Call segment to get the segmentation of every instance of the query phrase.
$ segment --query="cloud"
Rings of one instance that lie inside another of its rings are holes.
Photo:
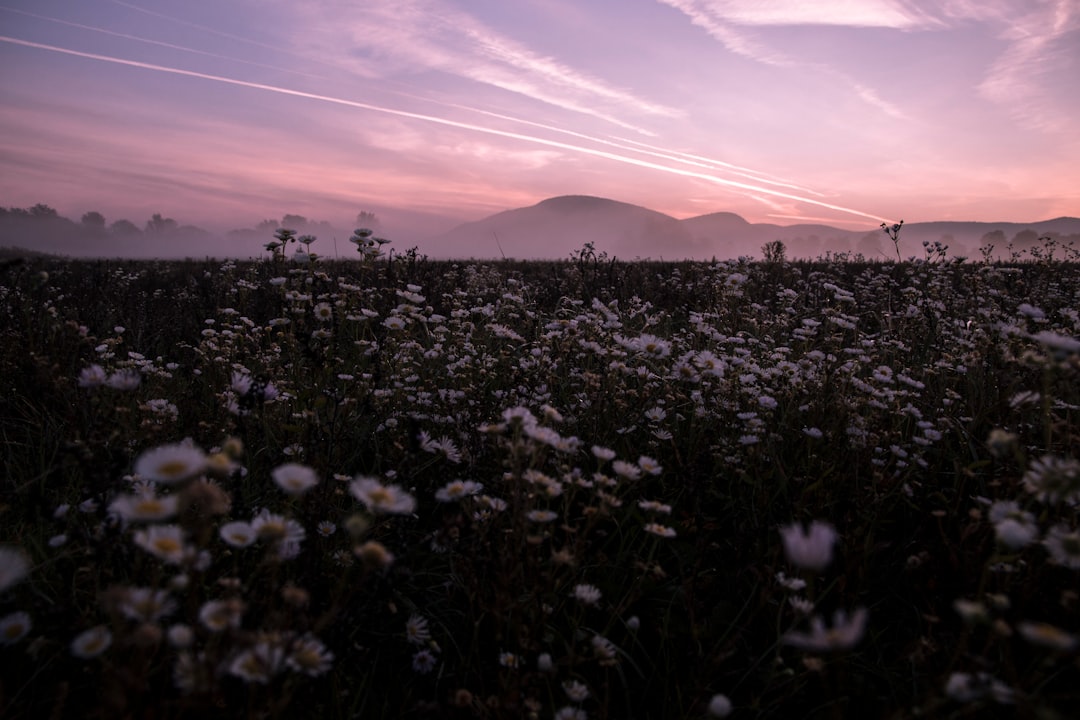
[[[910,29],[922,27],[937,22],[912,3],[895,0],[816,0],[812,2],[805,0],[679,0],[675,2],[663,1],[673,5],[689,6],[716,19],[735,24],[752,26],[781,25],[831,25],[855,27],[883,27],[899,29]]]
[[[311,77],[318,77],[313,74],[282,66],[272,65],[207,51],[167,42],[155,40],[130,34],[38,14],[4,6],[0,6],[0,11],[10,12],[60,25],[70,27],[150,45],[181,51],[187,53],[273,70],[279,72]],[[125,6],[134,7],[126,3],[117,3]]]
[[[376,57],[386,73],[400,76],[436,71],[533,99],[567,111],[583,114],[647,135],[653,134],[626,118],[646,116],[665,118],[680,117],[681,112],[577,69],[567,63],[538,52],[441,0],[368,0],[362,3],[340,3],[318,2],[293,7],[298,23],[305,27],[304,40],[306,52],[320,53],[324,62],[341,64],[342,47],[352,56]],[[333,48],[333,54],[321,49]]]
[[[1058,101],[1051,78],[1058,73],[1062,78],[1075,77],[1080,70],[1075,49],[1076,33],[1080,28],[1080,11],[1073,0],[1057,0],[1053,2],[1026,3],[1010,16],[1000,17],[1000,37],[1008,42],[1007,48],[992,65],[978,89],[983,97],[1004,107],[1022,125],[1034,129],[1073,137],[1075,133],[1075,118]]]
[[[627,155],[516,132],[424,114],[262,83],[256,83],[227,77],[75,50],[0,35],[2,42],[98,61],[204,80],[379,113],[405,119],[425,122],[543,146],[570,153],[600,158],[627,165],[674,175],[706,181],[748,195],[760,195],[791,200],[877,221],[888,221],[888,219],[859,210],[822,201],[817,199],[764,187],[759,184],[746,183],[710,173],[678,167]]]

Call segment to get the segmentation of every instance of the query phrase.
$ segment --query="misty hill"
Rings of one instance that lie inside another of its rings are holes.
[[[680,221],[668,215],[639,206],[598,197],[573,195],[547,199],[533,206],[501,212],[479,221],[463,224],[425,244],[424,250],[438,256],[452,255],[482,257],[500,257],[500,249],[506,257],[525,259],[565,258],[588,242],[594,243],[596,251],[627,259],[638,257],[675,259],[698,255],[703,251]]]
[[[496,235],[503,254],[516,258],[565,258],[589,241],[599,250],[621,258],[705,259],[744,256],[762,257],[761,246],[777,239],[785,243],[789,257],[815,258],[829,252],[857,252],[871,259],[894,259],[896,250],[878,225],[869,221],[865,230],[847,230],[820,224],[781,225],[769,223],[751,223],[735,213],[718,212],[680,220],[640,206],[592,196],[562,196],[545,200],[533,206],[501,212],[478,221],[463,224],[425,244],[423,250],[437,256],[499,257]],[[1066,217],[1030,223],[944,221],[905,224],[899,237],[902,258],[923,257],[923,241],[947,243],[950,256],[977,257],[979,248],[990,242],[1001,256],[1010,242],[1020,252],[1041,245],[1040,237],[1048,236],[1080,246],[1080,218]]]

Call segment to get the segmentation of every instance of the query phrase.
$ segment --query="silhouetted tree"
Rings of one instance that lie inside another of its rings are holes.
[[[1026,229],[1017,233],[1012,240],[1012,244],[1015,249],[1029,249],[1037,245],[1039,241],[1039,237],[1038,233],[1030,229]]]
[[[161,233],[177,229],[177,222],[170,218],[163,218],[160,213],[155,213],[146,225],[146,232],[151,233]]]
[[[378,231],[380,223],[374,212],[362,211],[356,215],[356,227],[370,229],[373,231]]]
[[[281,226],[285,228],[297,230],[304,228],[308,223],[307,218],[303,216],[290,214],[285,214],[282,219]]]
[[[82,215],[81,222],[85,227],[97,230],[104,230],[106,226],[106,219],[102,214],[96,211],[89,211]]]
[[[267,233],[271,234],[278,229],[279,225],[278,221],[274,219],[267,219],[260,222],[255,226],[255,230],[260,233]]]
[[[38,203],[29,209],[29,215],[37,219],[54,219],[59,217],[57,211],[46,204]]]
[[[141,230],[133,223],[125,219],[121,219],[112,223],[109,227],[110,233],[116,236],[129,236],[141,234]]]

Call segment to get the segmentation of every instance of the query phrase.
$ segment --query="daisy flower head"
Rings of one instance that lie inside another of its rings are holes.
[[[105,384],[107,378],[107,374],[101,366],[96,364],[93,364],[80,371],[78,378],[78,386],[84,388],[90,388],[99,387]]]
[[[1080,570],[1080,531],[1069,529],[1066,525],[1058,524],[1049,529],[1043,543],[1051,557],[1051,562],[1076,570]]]
[[[219,535],[229,546],[240,548],[247,547],[254,543],[258,536],[257,531],[253,528],[251,524],[245,521],[234,521],[222,525],[219,529]]]
[[[1071,458],[1063,458],[1051,455],[1044,455],[1032,462],[1022,479],[1025,488],[1042,502],[1052,504],[1062,501],[1074,506],[1080,504],[1080,462]]]
[[[526,515],[527,519],[533,522],[540,523],[548,523],[554,521],[559,516],[554,511],[546,510],[531,510]]]
[[[649,475],[659,475],[662,471],[662,467],[657,462],[657,461],[647,456],[642,455],[638,458],[637,467],[643,472]]]
[[[366,565],[380,569],[387,569],[395,562],[395,556],[382,543],[372,540],[364,543],[354,548],[354,554],[358,558]]]
[[[10,645],[14,644],[26,636],[32,628],[32,622],[28,613],[21,611],[17,611],[6,616],[0,619],[0,645]]]
[[[307,536],[304,527],[294,520],[278,514],[271,513],[264,508],[252,518],[251,526],[259,539],[281,543],[294,542],[300,542]]]
[[[0,593],[18,583],[28,574],[30,567],[29,562],[21,551],[5,546],[0,546]]]
[[[177,608],[177,604],[167,591],[143,587],[133,587],[127,589],[119,605],[119,609],[122,615],[132,620],[146,622],[156,622],[162,618],[175,612]]]
[[[132,495],[121,495],[115,498],[109,506],[110,513],[115,514],[127,522],[154,522],[171,518],[176,514],[178,505],[177,496],[168,496],[158,497],[151,493]]]
[[[1078,642],[1077,637],[1056,626],[1044,622],[1022,621],[1017,627],[1019,634],[1029,643],[1060,652],[1069,652],[1077,646]]]
[[[296,672],[313,677],[321,675],[329,670],[334,659],[334,654],[317,638],[309,634],[301,637],[293,643],[286,659],[286,665],[291,669]]]
[[[617,662],[617,655],[618,651],[614,643],[605,637],[598,635],[593,635],[591,640],[594,656],[599,659],[602,665],[606,664],[609,665]]]
[[[81,633],[74,638],[70,647],[72,655],[81,659],[91,659],[103,654],[112,644],[112,633],[103,625],[98,625]]]
[[[164,484],[174,484],[191,478],[201,473],[206,467],[207,457],[201,449],[184,443],[158,446],[144,452],[135,460],[134,471],[140,478]]]
[[[719,718],[725,718],[729,716],[732,710],[732,703],[726,695],[722,694],[716,694],[712,696],[708,705],[708,713],[710,717]]]
[[[396,485],[385,485],[378,480],[371,477],[359,476],[350,483],[349,489],[352,495],[366,506],[369,511],[375,514],[411,514],[415,508],[415,499],[409,494]]]
[[[602,596],[601,591],[596,587],[590,584],[577,584],[574,588],[572,595],[574,598],[586,605],[596,605]]]
[[[203,626],[212,632],[221,632],[229,628],[235,628],[239,627],[245,608],[243,602],[233,599],[227,600],[211,600],[203,604],[198,613],[199,619]]]
[[[483,484],[469,480],[455,480],[436,491],[435,496],[437,500],[444,503],[460,501],[466,497],[475,495],[483,489]]]
[[[187,549],[183,529],[177,525],[153,525],[146,529],[135,532],[133,539],[136,545],[151,554],[169,564],[180,564],[185,558]]]
[[[569,699],[574,702],[581,703],[589,697],[589,691],[586,685],[574,679],[563,682],[562,684],[564,691]]]
[[[263,640],[238,654],[229,665],[228,669],[229,673],[242,679],[249,684],[253,683],[266,684],[283,669],[285,662],[285,652],[283,647],[276,643]]]
[[[657,523],[652,522],[647,524],[643,527],[645,531],[656,536],[667,539],[675,538],[677,534],[674,528]]]
[[[419,674],[424,675],[428,674],[433,671],[437,664],[437,658],[431,650],[427,649],[421,649],[414,654],[412,660],[412,669]]]
[[[612,464],[612,469],[615,474],[622,478],[629,480],[638,480],[641,476],[641,469],[632,463],[620,460],[614,460]]]
[[[413,613],[406,622],[405,629],[406,638],[411,644],[422,645],[428,642],[431,638],[427,619],[420,615]]]
[[[860,641],[864,633],[868,615],[866,608],[858,608],[850,618],[843,610],[834,612],[832,628],[827,628],[819,615],[811,618],[811,627],[809,633],[790,631],[783,636],[784,643],[808,652],[824,652],[850,649]]]
[[[318,484],[319,480],[315,470],[308,466],[296,463],[286,463],[275,468],[271,473],[272,479],[287,495],[301,495]]]
[[[838,537],[836,531],[830,524],[814,520],[807,531],[800,522],[786,526],[780,529],[787,560],[797,567],[813,571],[821,571],[832,561],[833,546]]]
[[[592,454],[603,463],[613,460],[616,456],[615,451],[605,447],[594,445],[591,449]]]

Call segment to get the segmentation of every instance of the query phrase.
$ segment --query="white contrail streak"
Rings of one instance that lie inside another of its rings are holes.
[[[0,35],[0,41],[79,57],[171,74],[207,80],[350,107],[462,129],[560,149],[681,176],[699,179],[723,186],[797,201],[882,222],[893,221],[857,210],[817,200],[715,176],[711,174],[667,166],[610,152],[528,135],[481,126],[437,117],[329,96],[198,72],[74,50]]]
[[[0,6],[0,10],[6,11],[58,24],[139,42],[168,48],[199,55],[270,69],[281,72],[316,78],[320,76],[304,72],[229,56],[196,49],[180,45],[141,37],[125,33],[118,32],[99,27],[64,20],[4,6]]]

